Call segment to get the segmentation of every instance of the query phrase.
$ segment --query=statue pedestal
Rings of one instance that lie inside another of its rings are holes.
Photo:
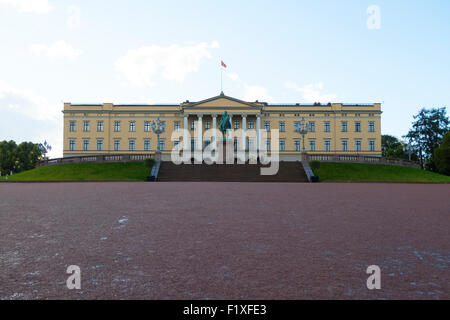
[[[224,139],[226,140],[220,139],[222,140],[217,141],[217,150],[218,152],[217,163],[222,164],[234,164],[234,144],[232,139]]]

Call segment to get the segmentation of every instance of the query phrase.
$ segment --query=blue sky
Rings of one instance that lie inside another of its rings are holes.
[[[54,147],[51,156],[62,156],[62,102],[83,103],[179,103],[187,99],[193,101],[217,95],[220,91],[220,59],[228,65],[222,77],[226,95],[246,100],[263,100],[276,103],[338,102],[351,103],[383,102],[382,133],[402,136],[407,132],[414,115],[422,107],[446,107],[450,99],[450,40],[450,1],[366,1],[362,0],[276,1],[110,1],[0,0],[0,139],[41,142],[46,138]],[[379,10],[379,28],[369,28],[366,21],[375,21],[374,11],[366,12],[374,4]]]

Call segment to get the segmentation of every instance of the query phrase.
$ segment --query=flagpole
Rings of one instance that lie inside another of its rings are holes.
[[[220,65],[221,73],[221,92],[223,92],[223,84],[222,80],[223,74],[223,69],[222,65]]]

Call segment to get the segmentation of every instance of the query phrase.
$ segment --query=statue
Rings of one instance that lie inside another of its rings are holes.
[[[231,128],[230,116],[228,115],[227,111],[224,111],[224,113],[222,116],[220,121],[219,122],[219,129],[222,133],[224,141],[226,138],[226,131]]]

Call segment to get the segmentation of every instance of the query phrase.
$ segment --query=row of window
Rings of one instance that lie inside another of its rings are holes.
[[[323,121],[323,132],[331,132],[331,125],[330,121]],[[354,132],[362,132],[362,128],[361,121],[354,121]],[[90,121],[86,119],[83,123],[83,132],[90,132]],[[76,121],[69,121],[69,132],[76,132]],[[114,132],[121,132],[121,121],[114,121]],[[136,132],[136,121],[129,121],[129,132]],[[144,121],[144,132],[151,132],[151,121]],[[278,128],[280,132],[286,132],[286,125],[284,121],[280,121],[278,124]],[[308,124],[309,128],[309,132],[316,132],[316,125],[315,121],[310,121]],[[348,121],[341,121],[341,132],[348,132]],[[375,121],[368,121],[368,132],[375,132]],[[97,132],[104,132],[104,125],[103,121],[97,121]],[[249,120],[247,123],[247,129],[255,129],[255,125],[253,120]],[[240,121],[236,119],[233,123],[233,128],[236,130],[240,129]],[[206,119],[204,126],[205,130],[211,129],[211,121]],[[174,121],[174,131],[180,131],[180,121]],[[264,121],[264,128],[266,131],[270,131],[270,121]],[[297,120],[294,124],[294,131],[299,131],[301,123]],[[196,130],[196,125],[197,121],[191,120],[190,130]],[[165,125],[165,121],[161,122]]]
[[[316,139],[308,139],[308,151],[318,151],[316,148]],[[128,151],[136,151],[136,139],[128,139]],[[362,139],[355,139],[354,147],[354,151],[361,152],[362,150]],[[254,139],[247,137],[246,144],[246,150],[254,150]],[[104,145],[103,139],[96,139],[96,151],[104,151],[103,145]],[[331,151],[331,139],[324,139],[323,151]],[[349,151],[348,139],[341,139],[341,151]],[[83,139],[83,151],[90,151],[90,139]],[[121,151],[121,139],[114,139],[114,151]],[[279,151],[286,151],[286,139],[279,139]],[[76,151],[76,143],[75,139],[69,139],[69,151]],[[301,151],[300,139],[294,139],[294,151]],[[369,139],[368,142],[369,151],[375,151],[375,139]],[[150,151],[150,139],[144,139],[144,151]],[[160,150],[164,151],[166,146],[165,139],[160,139],[159,144]],[[265,139],[264,147],[269,151],[271,150],[271,143],[270,139]],[[191,150],[196,149],[196,139],[191,137]],[[238,138],[234,138],[234,148],[236,152],[239,144]],[[174,140],[174,149],[176,150],[180,144],[180,140]],[[204,140],[204,147],[206,148],[211,142],[210,140]]]
[[[136,151],[136,139],[128,139],[128,151]],[[103,139],[96,139],[96,151],[104,151],[104,143]],[[83,143],[82,145],[83,151],[91,151],[90,144],[90,139],[83,139]],[[114,139],[114,151],[118,151],[122,150],[121,147],[121,139]],[[69,139],[69,151],[76,151],[76,139]],[[150,151],[150,139],[144,139],[144,151]],[[165,139],[160,139],[159,143],[160,145],[160,150],[165,151]]]

